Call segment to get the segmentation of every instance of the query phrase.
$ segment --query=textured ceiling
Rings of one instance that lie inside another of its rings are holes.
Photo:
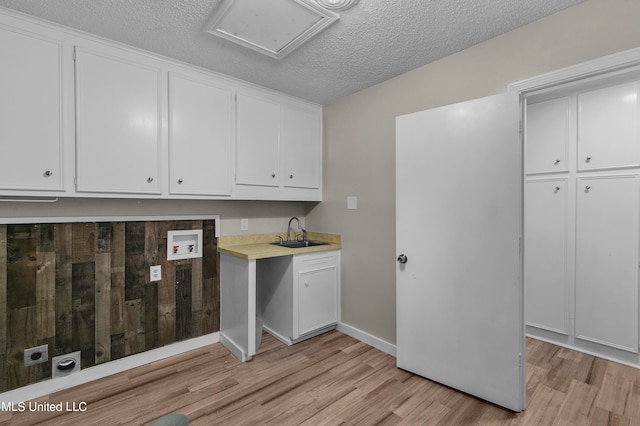
[[[2,6],[183,61],[318,103],[325,104],[529,23],[585,0],[362,0],[352,9],[340,13],[341,19],[282,60],[274,59],[206,33],[207,22],[221,0],[0,0]],[[285,1],[281,0],[255,0],[260,1]]]

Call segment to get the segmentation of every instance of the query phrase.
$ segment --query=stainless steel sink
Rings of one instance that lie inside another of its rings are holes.
[[[311,240],[307,240],[305,241],[290,241],[274,242],[270,244],[287,248],[300,248],[324,245],[329,244],[326,242]]]

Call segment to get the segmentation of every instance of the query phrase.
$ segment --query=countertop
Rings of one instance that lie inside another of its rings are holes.
[[[218,242],[218,252],[227,254],[244,259],[248,260],[268,258],[306,253],[317,252],[341,249],[341,236],[338,234],[334,234],[311,232],[307,232],[307,239],[330,243],[323,245],[299,248],[288,248],[270,244],[272,242],[279,241],[279,237],[287,238],[286,233],[261,234],[226,236],[219,237]],[[299,235],[300,231],[295,234]]]

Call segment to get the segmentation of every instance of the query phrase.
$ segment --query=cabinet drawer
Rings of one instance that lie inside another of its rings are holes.
[[[297,255],[296,254],[295,260],[299,272],[303,272],[309,270],[313,270],[336,265],[338,261],[337,251],[330,251]]]

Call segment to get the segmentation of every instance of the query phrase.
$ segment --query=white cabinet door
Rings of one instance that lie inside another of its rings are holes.
[[[561,172],[568,172],[569,124],[569,100],[566,96],[562,98],[527,105],[526,118],[526,134],[525,138],[526,154],[526,174]]]
[[[337,283],[336,274],[337,268],[335,265],[327,268],[301,273],[298,278],[298,307],[299,311],[298,320],[298,335],[302,335],[332,324],[337,323]]]
[[[85,192],[127,193],[160,194],[159,157],[161,136],[160,70],[153,67],[125,59],[124,55],[117,57],[76,48],[76,105],[77,127],[77,190]]]
[[[635,166],[640,165],[640,145],[638,128],[639,124],[638,99],[638,89],[639,83],[635,82],[578,94],[578,170],[589,170]]]
[[[252,95],[237,93],[236,158],[236,183],[244,185],[279,186],[280,179],[279,170],[280,124],[280,103]]]
[[[284,185],[289,187],[308,188],[320,188],[322,153],[321,127],[322,123],[321,112],[308,110],[287,105],[283,105],[282,112],[282,150],[285,174],[284,179]]]
[[[576,337],[636,353],[638,346],[638,292],[638,226],[639,216],[638,201],[640,188],[638,174],[623,176],[593,177],[579,178],[577,186],[577,202],[576,293]]]
[[[0,55],[3,64],[0,68],[0,138],[2,145],[2,152],[0,156],[0,188],[14,190],[63,190],[62,145],[61,65],[61,44],[57,41],[47,39],[38,35],[0,28]]]
[[[232,127],[231,105],[233,93],[231,89],[219,86],[214,83],[173,73],[169,74],[169,148],[170,178],[169,189],[171,194],[210,195],[228,195],[231,191],[231,131]]]
[[[569,289],[568,228],[568,187],[566,178],[530,181],[525,183],[525,216],[524,225],[525,257],[524,269],[525,307],[525,320],[528,325],[568,335],[569,319],[569,310],[568,293]]]
[[[327,252],[312,253],[294,256],[294,295],[293,336],[294,340],[304,335],[337,323],[338,319],[339,258],[339,251],[329,251]]]

